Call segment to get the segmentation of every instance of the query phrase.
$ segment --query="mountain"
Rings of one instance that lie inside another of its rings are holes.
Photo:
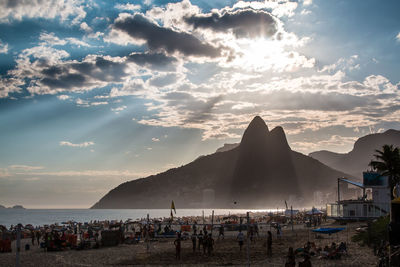
[[[239,147],[239,143],[230,144],[226,143],[223,145],[224,146],[219,148],[215,151],[218,152],[225,152],[233,149],[237,147],[238,145]]]
[[[391,144],[400,147],[400,131],[392,129],[382,133],[371,134],[360,138],[356,141],[352,150],[347,153],[336,153],[328,151],[319,151],[311,153],[308,155],[331,167],[352,175],[361,179],[362,175],[362,172],[367,170],[369,162],[372,160],[376,149],[380,150],[384,144]]]
[[[244,133],[240,145],[230,150],[200,157],[194,161],[181,167],[172,169],[162,173],[124,183],[113,189],[95,204],[92,208],[168,208],[173,199],[176,206],[182,208],[275,208],[277,204],[281,205],[286,200],[292,200],[293,204],[299,205],[313,202],[314,191],[329,193],[334,192],[338,177],[349,176],[343,173],[333,169],[310,157],[291,150],[282,127],[276,127],[270,131],[262,118],[257,116],[253,119]]]

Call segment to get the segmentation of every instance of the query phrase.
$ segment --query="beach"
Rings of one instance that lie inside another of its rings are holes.
[[[30,239],[22,239],[21,266],[194,266],[244,266],[247,262],[247,244],[246,240],[240,253],[236,236],[237,232],[225,231],[225,240],[217,240],[218,232],[214,231],[213,236],[215,240],[214,251],[211,256],[207,256],[198,250],[193,254],[191,239],[182,242],[181,260],[175,260],[175,248],[173,244],[174,238],[155,239],[149,242],[149,253],[147,249],[147,243],[142,241],[131,245],[123,244],[113,247],[102,247],[98,249],[78,250],[69,250],[54,252],[46,252],[34,245],[29,251],[23,251],[24,244],[30,243]],[[264,243],[266,239],[266,231],[270,230],[270,227],[260,228],[260,237],[256,237],[254,242],[250,243],[250,266],[284,266],[288,249],[291,245],[294,249],[303,247],[307,241],[314,242],[317,247],[323,247],[332,243],[346,242],[348,253],[339,259],[324,259],[317,256],[311,256],[312,266],[376,266],[378,261],[377,257],[373,255],[373,250],[366,246],[362,246],[351,241],[351,236],[355,235],[355,229],[364,223],[348,223],[345,230],[331,236],[325,235],[320,238],[308,228],[297,224],[293,232],[290,227],[283,228],[283,235],[279,240],[273,228],[272,258],[267,258]],[[15,266],[15,242],[14,240],[12,253],[0,253],[0,266]],[[323,227],[344,227],[329,220]],[[296,263],[302,261],[304,257],[296,256]]]

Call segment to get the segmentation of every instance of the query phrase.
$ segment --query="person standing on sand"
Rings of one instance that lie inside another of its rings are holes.
[[[177,238],[174,242],[174,243],[176,250],[176,259],[179,260],[180,260],[181,256],[180,258],[181,250],[181,238],[180,233],[177,234]]]
[[[207,248],[209,243],[208,244],[208,239],[209,237],[206,233],[203,238],[203,245],[202,243],[203,247],[203,255],[207,254],[206,253]]]
[[[210,233],[207,239],[207,248],[208,256],[212,256],[211,255],[213,251],[214,239],[212,237],[211,233]]]
[[[239,232],[237,236],[238,243],[240,248],[240,251],[242,251],[242,248],[244,240],[244,235],[240,229]]]
[[[198,248],[200,251],[200,248],[203,244],[203,234],[201,229],[200,232],[198,236]]]
[[[38,246],[40,246],[40,241],[41,233],[39,229],[37,232],[36,230],[36,238]]]
[[[267,241],[267,255],[268,257],[272,257],[272,234],[269,230],[268,232]]]
[[[193,233],[191,237],[193,248],[193,253],[195,253],[196,247],[197,237],[195,233],[194,234]]]

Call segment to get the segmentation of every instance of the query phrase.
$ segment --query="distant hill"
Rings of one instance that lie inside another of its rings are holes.
[[[200,157],[194,161],[181,167],[172,169],[162,173],[124,183],[113,189],[95,204],[92,208],[168,208],[173,199],[176,206],[182,208],[275,208],[279,202],[280,206],[286,200],[293,199],[304,200],[303,203],[297,202],[292,204],[299,205],[312,202],[314,191],[333,192],[336,185],[337,178],[348,175],[333,169],[310,157],[291,150],[287,142],[284,131],[281,127],[277,127],[270,131],[264,121],[258,115],[252,121],[244,133],[240,145],[229,150]]]
[[[371,134],[360,138],[356,141],[352,150],[347,153],[336,153],[328,151],[319,151],[310,153],[309,156],[316,159],[325,164],[333,168],[360,178],[362,177],[362,172],[367,170],[369,162],[372,160],[376,149],[381,149],[384,144],[392,144],[400,147],[400,131],[392,129],[382,133]]]

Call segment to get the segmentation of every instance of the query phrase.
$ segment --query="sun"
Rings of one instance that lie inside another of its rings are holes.
[[[235,64],[246,68],[250,71],[264,71],[268,70],[277,71],[281,71],[288,67],[287,66],[291,64],[292,59],[291,54],[286,51],[283,45],[278,42],[274,40],[258,39],[247,39],[237,44],[239,47],[239,55],[236,59]]]

